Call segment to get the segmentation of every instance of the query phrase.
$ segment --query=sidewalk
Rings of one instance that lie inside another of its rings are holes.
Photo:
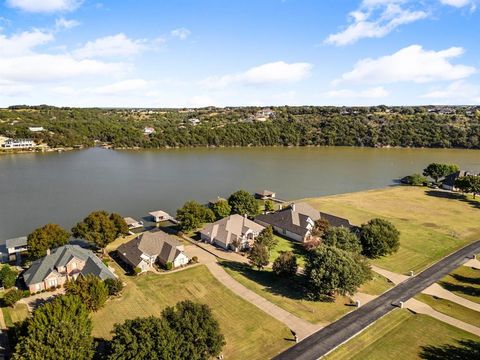
[[[371,265],[372,270],[377,273],[383,276],[389,280],[396,285],[408,279],[409,277],[405,275],[392,272],[378,267],[374,265]]]
[[[222,284],[247,301],[256,306],[271,316],[288,326],[290,330],[294,331],[300,341],[323,327],[323,325],[315,325],[297,317],[265,299],[236,281],[216,262],[213,262],[206,265],[217,280],[219,280]]]
[[[469,324],[449,316],[443,314],[435,310],[428,305],[421,302],[413,298],[405,302],[405,307],[416,313],[428,315],[441,321],[458,328],[476,335],[480,337],[480,328]]]
[[[479,312],[480,317],[480,304],[474,302],[459,296],[445,289],[437,284],[433,284],[424,290],[422,293],[430,295],[447,300],[451,301],[462,306],[466,307]]]

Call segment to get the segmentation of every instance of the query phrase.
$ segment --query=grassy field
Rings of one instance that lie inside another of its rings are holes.
[[[205,266],[199,266],[179,272],[165,275],[146,274],[136,277],[128,277],[121,275],[127,285],[122,296],[118,299],[107,302],[106,306],[93,315],[94,327],[93,336],[106,339],[111,338],[111,331],[115,323],[121,323],[126,319],[151,315],[159,316],[165,307],[173,305],[179,301],[186,299],[208,304],[219,322],[227,344],[223,352],[226,358],[268,359],[294,343],[291,340],[292,336],[288,328],[253,305],[245,301],[224,287],[213,277]],[[115,264],[117,274],[123,274],[120,268]]]
[[[28,317],[29,316],[29,312],[26,304],[21,303],[19,304],[14,305],[14,307],[2,307],[1,310],[3,314],[4,319],[6,327],[11,327],[16,323],[22,321]]]
[[[437,311],[467,323],[471,324],[475,326],[480,327],[480,314],[476,311],[447,300],[433,297],[434,296],[423,294],[418,294],[415,298],[427,304]]]
[[[394,286],[394,284],[384,277],[376,273],[373,273],[373,279],[366,283],[361,286],[358,290],[360,292],[372,295],[379,295],[390,289]]]
[[[366,330],[337,349],[326,357],[327,360],[345,360],[349,359],[368,360],[384,360],[397,359],[402,360],[419,359],[462,359],[467,357],[459,356],[460,350],[451,349],[450,357],[444,356],[448,346],[458,346],[458,340],[472,340],[476,342],[476,348],[480,343],[480,338],[425,315],[415,315],[408,311],[398,309],[379,320]]]
[[[411,270],[418,271],[472,241],[480,238],[480,201],[469,198],[465,198],[461,195],[419,187],[397,186],[383,189],[304,200],[318,209],[325,212],[348,218],[353,224],[360,225],[375,217],[384,218],[394,223],[401,232],[401,245],[397,254],[373,261],[376,265],[395,272],[407,273]]]
[[[292,251],[297,257],[297,263],[300,267],[304,267],[305,263],[303,255],[305,250],[301,244],[284,238],[276,235],[273,236],[278,240],[278,244],[270,253],[270,261],[272,262],[279,256],[280,252],[285,251]]]
[[[480,303],[480,270],[473,269],[466,266],[461,266],[453,272],[441,280],[439,284],[446,289],[473,302]]]
[[[269,301],[279,306],[295,315],[312,323],[330,323],[355,308],[350,305],[350,299],[347,297],[338,296],[335,302],[323,302],[306,300],[304,292],[301,286],[295,280],[283,279],[278,278],[274,273],[269,270],[259,271],[253,270],[248,266],[242,264],[225,261],[221,263],[229,274],[236,280],[243,285]]]

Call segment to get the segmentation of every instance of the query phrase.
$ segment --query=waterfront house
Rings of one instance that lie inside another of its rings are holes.
[[[150,212],[149,214],[154,222],[157,222],[155,223],[166,221],[174,219],[167,213],[161,210],[158,211]]]
[[[447,175],[442,182],[442,188],[446,190],[454,191],[458,191],[455,185],[455,183],[458,178],[470,175],[474,175],[474,174],[464,170],[461,170],[454,173]]]
[[[255,221],[264,226],[272,226],[276,232],[292,240],[300,242],[304,242],[308,240],[314,227],[316,221],[322,219],[327,220],[331,226],[351,228],[352,226],[347,219],[320,212],[309,205],[305,203],[293,203],[289,206],[274,213],[263,214],[256,217]]]
[[[22,254],[26,253],[28,249],[27,248],[27,237],[25,236],[23,237],[19,237],[5,240],[4,242],[0,243],[0,261],[3,263],[20,261]]]
[[[276,193],[269,190],[264,190],[255,193],[255,197],[259,199],[266,200],[273,199],[276,197]]]
[[[245,249],[251,246],[258,235],[264,228],[264,226],[250,220],[245,216],[235,214],[206,225],[200,232],[201,239],[206,242],[216,245],[225,249],[232,249],[234,250]]]
[[[164,266],[169,262],[175,268],[189,264],[189,257],[185,254],[183,244],[174,237],[160,230],[143,233],[132,240],[123,244],[117,249],[117,253],[121,260],[133,268],[140,268],[142,273],[152,268],[156,262]]]
[[[23,149],[34,148],[36,145],[34,141],[30,139],[8,139],[3,143],[2,147],[8,149]]]
[[[82,248],[77,245],[66,245],[47,252],[46,256],[33,262],[29,269],[23,273],[23,278],[27,286],[32,293],[51,288],[62,286],[69,280],[75,279],[79,276],[94,275],[98,277],[102,280],[109,278],[115,278],[115,276],[108,268],[92,251]]]
[[[125,217],[124,220],[126,223],[129,229],[131,230],[143,227],[143,223],[142,221],[138,221],[130,217]]]

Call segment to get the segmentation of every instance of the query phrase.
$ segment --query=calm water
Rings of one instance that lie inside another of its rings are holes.
[[[149,211],[163,209],[172,213],[187,200],[194,199],[204,202],[219,195],[225,196],[240,188],[250,191],[269,189],[276,191],[279,197],[291,199],[349,192],[388,186],[401,176],[419,171],[430,162],[439,161],[459,164],[462,168],[480,172],[480,151],[468,150],[327,148],[273,148],[193,149],[150,151],[115,151],[95,148],[86,150],[65,153],[0,156],[0,239],[27,234],[37,227],[49,222],[58,223],[68,228],[93,210],[103,209],[138,218],[145,216]]]

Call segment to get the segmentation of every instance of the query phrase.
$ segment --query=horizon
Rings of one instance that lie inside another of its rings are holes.
[[[359,0],[337,1],[291,0],[237,1],[226,3],[220,0],[184,0],[159,2],[146,0],[141,3],[88,0],[1,0],[0,5],[0,106],[47,104],[60,107],[149,108],[180,108],[270,106],[412,106],[480,104],[479,45],[474,36],[479,30],[479,0]]]

